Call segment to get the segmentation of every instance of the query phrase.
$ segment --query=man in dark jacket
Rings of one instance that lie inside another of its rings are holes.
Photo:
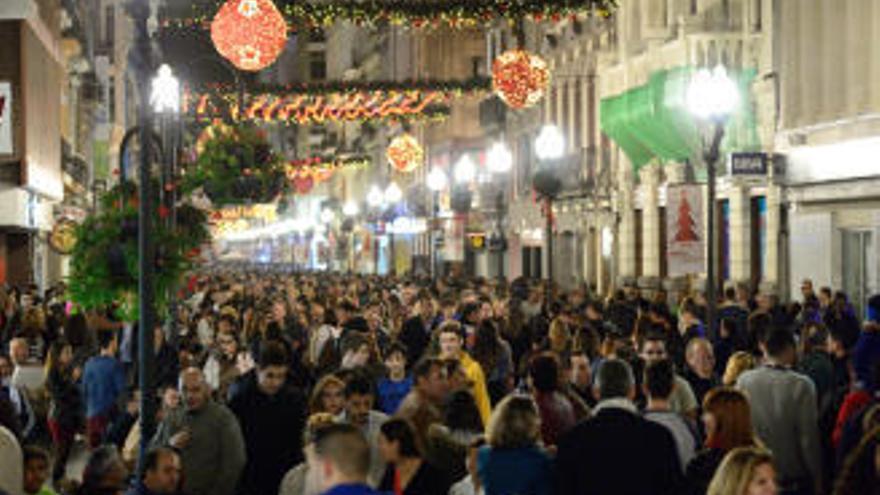
[[[673,437],[665,427],[641,418],[632,400],[635,396],[635,383],[630,366],[624,361],[612,359],[603,362],[597,374],[594,391],[600,401],[592,418],[580,423],[561,438],[558,445],[556,495],[569,495],[613,494],[620,495],[673,495],[681,485],[682,470]]]
[[[299,392],[288,384],[288,353],[280,343],[269,341],[261,346],[256,369],[241,378],[241,385],[230,399],[229,406],[239,422],[246,443],[247,461],[241,480],[239,493],[258,495],[276,493],[284,475],[289,469],[303,460],[303,455],[301,442],[306,414],[305,400]]]
[[[418,302],[419,312],[404,322],[399,339],[407,347],[407,363],[413,365],[418,362],[423,355],[430,342],[432,319],[434,315],[434,307],[431,298],[423,298]]]

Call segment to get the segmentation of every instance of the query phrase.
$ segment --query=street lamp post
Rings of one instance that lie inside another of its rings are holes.
[[[547,302],[549,306],[554,277],[553,240],[553,201],[562,189],[562,184],[555,170],[556,166],[564,155],[565,141],[560,129],[554,125],[545,125],[541,130],[535,141],[535,149],[537,157],[542,165],[540,169],[533,178],[533,185],[535,189],[545,200],[545,231],[547,254]]]
[[[439,213],[439,196],[440,192],[447,187],[448,181],[446,174],[440,168],[433,168],[426,177],[427,186],[432,192],[433,196],[432,207],[432,220],[429,232],[431,255],[431,273],[434,278],[437,278],[438,251],[436,243],[435,232],[437,225]]]
[[[369,207],[374,210],[376,221],[377,226],[381,215],[379,210],[384,200],[384,196],[382,191],[379,187],[374,185],[369,191],[366,199]],[[374,231],[373,240],[373,247],[374,275],[378,275],[379,253],[379,239]]]
[[[402,199],[402,191],[398,185],[394,182],[391,182],[384,191],[384,202],[386,206],[393,209]],[[391,267],[390,274],[395,276],[397,272],[395,250],[395,236],[393,220],[392,221],[392,227],[389,231],[389,244]]]
[[[715,234],[716,168],[720,155],[720,147],[726,123],[739,102],[739,94],[736,84],[727,74],[723,66],[719,65],[714,70],[702,69],[695,74],[687,90],[687,104],[690,111],[696,118],[706,124],[705,128],[703,156],[707,171],[708,216],[707,227],[707,316],[708,334],[712,336],[716,335],[717,322],[716,317],[717,310],[715,252]]]
[[[490,172],[500,176],[506,174],[512,169],[513,161],[513,157],[511,151],[501,140],[492,145],[488,152],[488,167]],[[503,223],[504,189],[504,184],[500,183],[497,186],[496,207],[497,225],[498,231],[503,243],[504,235]],[[498,279],[504,279],[504,248],[497,251],[497,261]]]

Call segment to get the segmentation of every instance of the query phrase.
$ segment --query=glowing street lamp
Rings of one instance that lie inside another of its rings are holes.
[[[353,201],[349,201],[344,204],[342,211],[346,217],[353,217],[359,214],[359,209],[357,203]]]
[[[554,125],[550,124],[543,126],[535,142],[535,148],[536,154],[539,160],[544,161],[558,160],[564,156],[565,148],[565,139],[560,129]]]
[[[166,64],[159,66],[157,76],[152,79],[151,86],[150,103],[156,113],[168,113],[175,114],[179,113],[180,107],[180,85],[178,80],[173,74],[171,67]]]
[[[457,183],[462,184],[466,184],[472,182],[476,176],[476,167],[473,161],[468,154],[463,154],[456,163],[454,169],[454,178]]]
[[[366,199],[369,206],[373,208],[377,208],[381,206],[384,200],[384,195],[382,191],[378,186],[374,185],[369,191]]]
[[[403,193],[399,186],[395,182],[391,182],[387,187],[384,193],[384,199],[386,204],[392,205],[398,203],[402,198]]]
[[[696,120],[702,123],[708,139],[704,141],[703,156],[707,171],[707,247],[707,322],[709,335],[716,335],[716,307],[717,309],[714,241],[715,237],[716,177],[716,166],[720,156],[720,146],[724,135],[726,123],[740,103],[740,95],[736,82],[729,77],[724,67],[719,65],[712,69],[702,68],[692,78],[686,92],[687,107]]]
[[[488,152],[488,167],[491,173],[505,173],[511,170],[513,162],[513,157],[511,152],[507,146],[502,142],[495,142]]]

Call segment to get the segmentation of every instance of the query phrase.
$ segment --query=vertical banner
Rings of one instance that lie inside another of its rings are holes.
[[[681,276],[703,272],[705,268],[705,245],[704,238],[702,189],[700,185],[681,185],[668,187],[667,204],[667,242],[668,270],[670,276]]]
[[[10,82],[0,82],[0,155],[13,154],[13,135],[12,128],[13,124],[12,105],[12,87]]]

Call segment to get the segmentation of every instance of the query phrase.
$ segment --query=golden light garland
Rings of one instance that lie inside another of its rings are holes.
[[[540,57],[523,50],[510,50],[499,55],[493,63],[493,90],[510,108],[519,109],[527,108],[535,104],[542,99],[550,82],[550,72],[545,61]]]
[[[264,94],[252,96],[242,115],[245,119],[255,121],[293,123],[301,125],[343,121],[356,121],[409,118],[446,112],[451,99],[450,93],[442,91],[374,91],[370,92],[338,93],[316,95],[298,94],[282,95]],[[203,93],[197,95],[189,94],[184,97],[184,112],[193,114],[198,120],[210,120],[227,115],[238,121],[239,115],[237,96]]]
[[[284,50],[287,40],[287,23],[271,0],[229,0],[220,7],[211,24],[211,39],[217,51],[237,68],[247,71],[258,71],[272,64]]]
[[[393,139],[386,151],[386,157],[397,172],[410,173],[420,166],[424,161],[424,150],[416,139],[411,134],[402,134]]]

